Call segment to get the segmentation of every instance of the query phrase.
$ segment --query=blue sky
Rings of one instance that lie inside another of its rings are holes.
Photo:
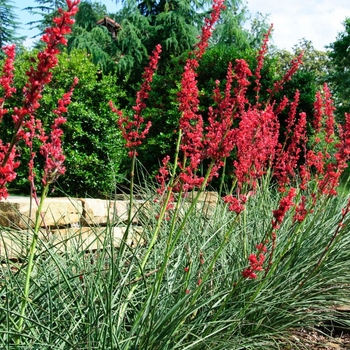
[[[18,21],[21,23],[21,27],[20,34],[28,38],[25,43],[26,46],[30,46],[33,41],[32,37],[39,33],[37,30],[29,30],[29,26],[26,25],[26,23],[40,19],[40,16],[37,17],[30,15],[28,11],[22,10],[27,7],[34,7],[39,5],[33,0],[12,0],[13,4],[16,8],[15,12],[18,17]],[[99,2],[106,5],[108,11],[113,13],[117,11],[117,6],[114,0],[99,0]]]
[[[265,14],[269,14],[269,22],[274,24],[273,43],[282,49],[284,48],[290,50],[300,39],[304,38],[313,42],[315,48],[319,50],[324,50],[324,46],[332,42],[336,39],[338,33],[344,30],[342,23],[346,17],[350,17],[350,0],[247,0],[248,9],[252,14],[259,12]],[[17,8],[16,12],[23,27],[21,34],[30,37],[35,35],[36,31],[29,31],[25,23],[35,20],[27,11],[20,10],[29,6],[36,6],[35,0],[12,0],[14,4]],[[115,12],[117,8],[114,0],[100,0],[100,2],[106,5],[109,12]],[[31,40],[27,39],[27,45],[30,45]]]

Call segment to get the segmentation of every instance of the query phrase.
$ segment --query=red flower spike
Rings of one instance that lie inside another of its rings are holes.
[[[294,204],[293,200],[296,195],[296,190],[295,188],[291,188],[287,195],[280,200],[279,207],[278,209],[273,211],[274,220],[272,222],[273,229],[275,229],[279,228],[279,223],[280,225],[283,221],[284,217],[287,212]]]
[[[140,89],[136,95],[136,105],[132,107],[135,112],[132,118],[128,116],[123,116],[123,112],[118,109],[114,106],[112,101],[108,102],[113,112],[119,115],[118,124],[119,128],[122,132],[122,136],[126,141],[125,147],[129,149],[129,157],[137,156],[136,148],[142,144],[142,141],[148,133],[152,123],[149,120],[144,127],[144,119],[141,115],[146,106],[145,100],[148,98],[148,93],[151,89],[150,83],[152,82],[153,76],[157,68],[157,65],[160,57],[161,49],[161,45],[157,45],[150,57],[150,61],[143,74],[143,82]]]
[[[261,80],[261,71],[263,67],[265,57],[267,53],[268,49],[268,42],[273,28],[273,24],[272,23],[268,30],[268,32],[264,34],[263,44],[262,45],[258,52],[257,63],[257,67],[254,73],[256,86],[254,89],[256,92],[256,96],[257,100],[258,100],[261,87],[260,78]]]
[[[209,18],[205,18],[205,23],[203,27],[202,26],[202,31],[199,42],[196,46],[196,50],[194,52],[195,55],[197,60],[201,59],[201,58],[205,51],[208,46],[208,42],[212,34],[213,28],[215,24],[218,20],[219,19],[221,10],[225,9],[224,2],[224,0],[214,0],[210,17]]]
[[[299,67],[302,63],[302,59],[304,52],[302,51],[297,57],[293,59],[291,63],[291,67],[280,81],[277,81],[274,85],[273,89],[268,89],[268,91],[271,95],[271,96],[277,93],[281,90],[283,89],[283,85],[288,81],[290,81],[292,77],[296,72],[299,68]]]
[[[259,250],[258,256],[255,254],[250,254],[249,259],[248,257],[249,263],[249,267],[244,269],[242,272],[242,276],[245,278],[252,279],[256,279],[257,277],[257,272],[259,272],[263,271],[263,265],[266,259],[265,254],[267,250],[266,246],[261,243],[257,245],[257,249]]]
[[[297,205],[295,210],[296,210],[293,220],[294,221],[302,222],[306,218],[307,214],[312,212],[312,210],[307,210],[306,208],[307,200],[306,196],[303,195],[299,204]]]
[[[13,119],[17,127],[20,127],[26,115],[30,114],[34,114],[36,109],[40,107],[39,101],[42,97],[42,93],[44,86],[50,82],[52,78],[52,69],[57,66],[58,62],[57,54],[58,55],[60,51],[57,47],[61,44],[66,45],[67,40],[63,37],[71,32],[71,26],[75,21],[71,18],[77,13],[80,0],[67,0],[68,7],[67,11],[60,10],[59,12],[60,16],[54,19],[55,26],[46,29],[44,34],[41,39],[46,43],[46,48],[37,54],[38,64],[36,68],[31,67],[27,73],[28,78],[28,82],[23,89],[24,96],[25,98],[23,107],[22,107],[14,112]]]
[[[3,108],[6,99],[11,97],[17,90],[12,86],[14,77],[14,69],[15,49],[15,45],[9,45],[2,48],[4,53],[7,57],[3,66],[2,73],[0,77],[0,87],[2,87],[4,92],[2,97],[0,97],[0,122],[3,117],[9,110]]]
[[[31,67],[27,72],[28,81],[23,89],[24,100],[21,108],[15,107],[12,117],[15,127],[14,143],[6,145],[0,144],[0,198],[6,198],[8,194],[6,188],[7,183],[13,180],[16,176],[15,170],[20,163],[14,160],[17,156],[16,145],[20,140],[24,140],[27,145],[31,148],[34,137],[38,137],[41,141],[46,142],[47,138],[44,135],[42,126],[40,121],[35,119],[35,112],[40,106],[39,102],[42,97],[42,92],[45,85],[51,81],[52,74],[51,71],[58,63],[57,56],[59,52],[58,46],[65,43],[64,35],[71,32],[70,25],[75,22],[71,17],[75,15],[78,9],[79,0],[67,0],[68,7],[67,11],[59,10],[59,16],[54,21],[54,25],[46,30],[42,40],[47,44],[44,51],[38,53],[37,57],[38,63],[36,68]],[[15,90],[11,86],[13,75],[14,46],[6,48],[8,57],[5,63],[5,71],[1,78],[1,85],[4,89],[5,93],[5,98],[10,96]],[[31,151],[31,157],[29,161],[29,179],[33,187],[35,193],[34,180],[34,162],[35,152]],[[3,109],[4,98],[0,100],[0,120],[7,111]]]
[[[228,195],[223,198],[224,202],[229,204],[229,210],[232,211],[236,212],[238,214],[242,212],[245,209],[244,204],[246,203],[247,199],[248,198],[244,195],[240,195],[239,198],[237,198],[232,195]]]
[[[58,108],[53,111],[57,116],[54,121],[53,125],[51,127],[51,133],[49,138],[45,138],[51,142],[44,142],[40,149],[40,153],[45,157],[44,174],[42,180],[44,186],[53,182],[61,175],[65,173],[65,168],[63,164],[65,157],[63,153],[61,139],[63,135],[63,130],[59,127],[67,121],[61,114],[67,112],[67,107],[71,102],[71,97],[73,93],[75,87],[78,82],[78,78],[75,78],[72,86],[69,92],[65,93],[58,103]]]

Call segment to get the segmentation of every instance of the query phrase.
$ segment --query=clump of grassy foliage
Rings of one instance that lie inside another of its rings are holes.
[[[142,117],[161,50],[157,45],[144,74],[144,81],[137,95],[133,116],[128,116],[110,104],[117,116],[131,161],[129,208],[126,225],[117,215],[110,218],[105,229],[95,227],[95,239],[103,243],[98,252],[81,247],[82,232],[77,231],[75,245],[67,241],[56,242],[41,238],[40,227],[46,226],[41,212],[49,187],[64,170],[59,127],[64,121],[61,114],[66,111],[73,89],[59,101],[58,119],[49,138],[41,131],[40,124],[31,117],[38,105],[37,78],[42,80],[42,88],[49,77],[31,70],[28,86],[33,100],[17,112],[15,137],[10,145],[1,149],[1,164],[2,196],[6,197],[6,183],[14,179],[16,147],[22,129],[39,130],[39,134],[29,134],[44,143],[39,150],[46,158],[42,181],[44,190],[40,198],[36,194],[33,172],[31,178],[33,197],[38,207],[36,218],[29,237],[3,227],[2,238],[9,237],[20,246],[28,247],[16,262],[2,255],[0,290],[0,346],[5,349],[41,348],[49,349],[244,349],[304,347],[291,336],[294,329],[324,327],[332,321],[349,327],[349,320],[339,317],[334,306],[349,302],[349,221],[350,201],[345,191],[337,191],[340,178],[350,154],[350,115],[346,115],[346,123],[336,131],[330,93],[327,85],[316,95],[314,116],[309,126],[313,129],[312,145],[307,144],[307,114],[296,112],[300,93],[296,92],[294,100],[275,101],[274,96],[292,76],[301,62],[301,56],[295,59],[286,75],[270,89],[268,101],[260,101],[261,71],[267,49],[268,33],[257,57],[257,66],[253,74],[244,59],[229,65],[223,93],[218,82],[213,92],[214,103],[204,118],[200,113],[196,75],[197,68],[224,2],[215,0],[210,18],[206,20],[199,43],[186,61],[178,98],[179,114],[178,140],[175,154],[164,158],[155,184],[146,183],[137,191],[142,200],[135,200],[134,176],[137,170],[138,149],[152,125]],[[67,0],[69,10],[54,22],[65,32],[78,2]],[[207,191],[212,180],[224,176],[232,178],[230,189],[222,180],[219,193],[214,194]],[[10,94],[11,60],[10,56],[1,82],[6,94]],[[245,97],[251,75],[255,82],[256,103],[252,106]],[[57,30],[49,31],[45,41],[55,48],[58,43]],[[124,234],[117,247],[114,240],[114,227],[124,225]],[[137,223],[140,240],[133,246],[128,245],[128,238],[134,231]],[[281,123],[279,113],[288,107],[288,118]],[[41,54],[41,64],[47,63]],[[227,164],[234,158],[231,169]],[[26,139],[26,146],[34,146]]]

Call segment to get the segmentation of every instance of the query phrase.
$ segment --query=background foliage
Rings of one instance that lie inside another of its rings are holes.
[[[56,101],[70,88],[74,76],[79,77],[79,82],[75,89],[67,117],[67,122],[64,126],[64,134],[63,145],[66,156],[66,175],[58,181],[57,186],[64,193],[73,196],[102,196],[109,195],[114,191],[116,180],[120,181],[119,165],[121,161],[123,146],[116,123],[116,118],[109,108],[108,102],[123,96],[123,92],[119,89],[115,75],[102,75],[97,66],[92,63],[90,57],[83,51],[73,50],[69,55],[66,51],[59,55],[59,67],[53,71],[53,80],[45,90],[38,115],[47,125],[51,125],[54,118],[52,111],[55,107]],[[33,62],[36,52],[25,52],[16,59],[16,86],[23,86],[25,78],[25,72]],[[28,153],[24,147],[18,182],[9,189],[14,193],[28,194],[29,188],[27,177],[27,169]],[[8,130],[11,130],[12,121],[9,116],[1,126],[1,137],[6,140]],[[20,88],[12,102],[13,106],[19,105],[22,96]],[[60,191],[56,195],[63,195]]]
[[[159,68],[152,84],[153,88],[144,117],[152,120],[152,127],[147,142],[140,151],[140,159],[149,173],[154,175],[162,158],[174,149],[174,131],[177,127],[179,115],[176,101],[183,64],[197,39],[203,19],[208,12],[209,2],[176,0],[166,1],[144,1],[128,0],[120,2],[121,8],[117,13],[109,13],[105,5],[92,0],[83,0],[80,4],[73,31],[69,38],[67,51],[61,56],[63,71],[55,70],[55,80],[47,92],[42,103],[49,119],[54,98],[69,87],[71,76],[76,75],[80,79],[68,117],[65,140],[68,174],[59,181],[62,189],[72,195],[101,195],[111,192],[115,182],[125,177],[127,162],[115,124],[115,118],[106,103],[111,99],[127,113],[131,113],[143,69],[154,46],[160,42],[163,48]],[[278,97],[293,98],[295,87],[301,91],[301,99],[298,112],[304,111],[311,117],[315,92],[326,81],[330,81],[336,102],[338,120],[342,120],[345,111],[350,110],[348,68],[350,64],[347,52],[350,23],[348,18],[344,23],[345,30],[326,51],[316,51],[311,42],[302,39],[291,52],[270,46],[263,72],[262,98],[266,92],[266,87],[280,78],[294,56],[304,50],[303,65],[291,81],[287,83]],[[205,107],[209,105],[216,78],[225,83],[228,62],[234,63],[237,58],[245,58],[253,71],[256,65],[256,54],[269,25],[268,16],[260,14],[253,18],[241,0],[226,1],[226,10],[222,14],[210,42],[210,48],[203,58],[198,73],[201,103]],[[36,0],[37,5],[27,9],[34,13],[41,13],[42,19],[31,24],[42,30],[63,3],[62,0]],[[10,0],[1,0],[0,4],[4,7],[2,23],[3,32],[9,34],[3,42],[16,41],[15,30],[17,26],[15,12]],[[33,59],[35,53],[25,51],[17,59],[16,81],[21,85],[24,80],[24,73]],[[120,25],[115,40],[105,26],[97,26],[97,21],[106,15],[113,19]],[[13,191],[26,194],[26,175],[24,169],[20,173],[20,179]],[[109,174],[105,177],[94,170],[102,168]],[[254,100],[254,90],[247,95]],[[281,114],[281,123],[286,116]],[[20,100],[20,89],[16,97]],[[1,131],[6,135],[6,127]],[[60,84],[61,90],[55,89]]]

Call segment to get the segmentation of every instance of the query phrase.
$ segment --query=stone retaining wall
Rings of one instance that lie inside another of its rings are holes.
[[[54,246],[59,251],[70,249],[87,250],[96,250],[105,245],[105,237],[108,237],[108,242],[113,241],[114,245],[118,246],[125,232],[123,225],[127,220],[129,201],[125,200],[112,201],[88,198],[84,199],[62,197],[60,198],[47,198],[44,203],[39,235],[41,241]],[[0,201],[0,239],[0,259],[4,257],[11,258],[17,258],[26,253],[30,242],[37,212],[37,206],[34,200],[30,201],[29,197],[10,196],[6,201]],[[127,242],[131,247],[141,241],[140,229],[134,228],[129,235]],[[112,221],[118,224],[114,225],[106,225]]]
[[[117,248],[125,232],[128,216],[129,200],[123,199],[111,201],[107,200],[87,198],[73,198],[61,197],[59,198],[47,198],[44,203],[42,214],[43,218],[39,234],[41,243],[53,246],[60,252],[71,249],[84,250],[97,250],[112,242]],[[37,208],[35,201],[31,202],[29,197],[11,196],[6,201],[0,201],[0,259],[7,258],[18,258],[26,254],[31,241],[32,229],[34,227]],[[210,215],[218,200],[217,192],[205,192],[200,195],[199,205],[203,211],[203,205],[206,214]],[[142,235],[142,227],[138,226],[136,214],[126,241],[131,247],[144,242]],[[134,200],[133,214],[137,213],[136,208],[146,203],[141,200]],[[188,196],[188,202],[192,202],[193,194]]]

